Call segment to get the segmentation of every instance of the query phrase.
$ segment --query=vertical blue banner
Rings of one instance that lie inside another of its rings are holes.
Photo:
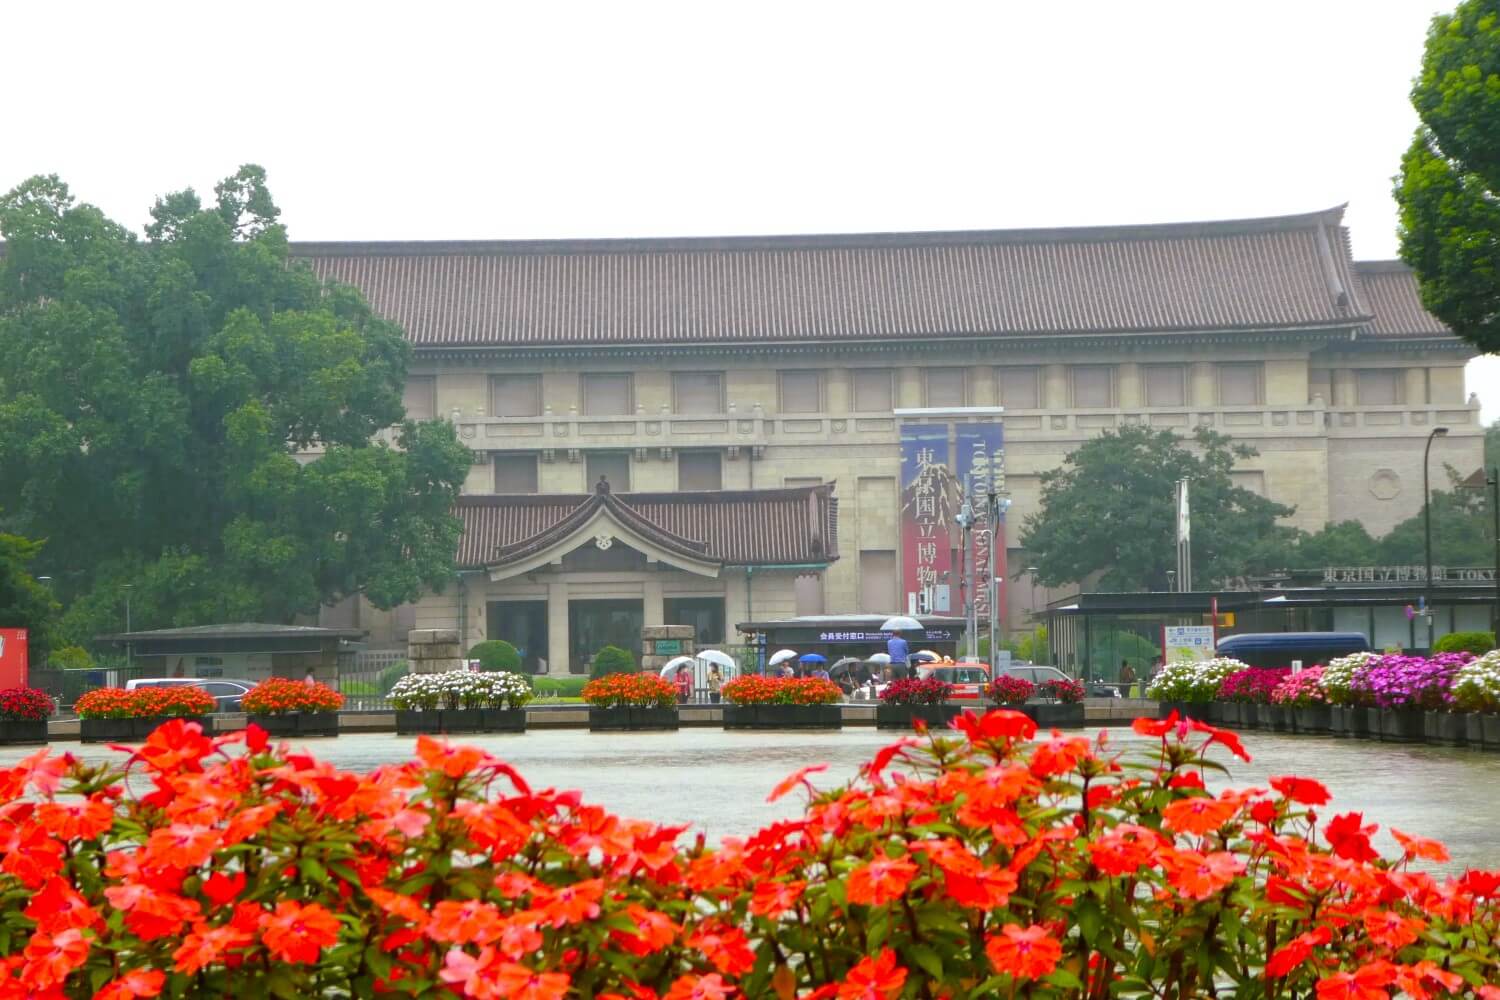
[[[958,479],[964,489],[983,493],[982,484],[987,483],[993,472],[995,461],[1003,456],[1003,426],[999,423],[960,423],[955,428]],[[982,623],[989,619],[989,568],[990,549],[994,547],[996,577],[1000,582],[998,601],[1001,612],[1005,608],[1006,552],[1003,514],[998,524],[990,524],[988,505],[981,500],[975,507],[976,519],[972,533],[976,578],[973,584],[973,596],[977,619]]]
[[[948,425],[903,424],[901,428],[902,467],[901,498],[901,535],[903,594],[907,613],[923,609],[946,612],[951,608],[947,597],[952,567],[952,548],[950,528],[953,513],[954,479],[949,464]]]

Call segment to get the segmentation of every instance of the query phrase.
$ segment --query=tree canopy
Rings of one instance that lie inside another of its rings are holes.
[[[1435,16],[1428,34],[1423,63],[1410,96],[1421,120],[1415,138],[1403,158],[1395,192],[1400,208],[1401,257],[1418,273],[1424,305],[1463,337],[1485,351],[1500,350],[1500,152],[1500,20],[1493,0],[1464,0],[1453,13]]]
[[[28,631],[29,660],[39,663],[45,662],[53,639],[54,620],[59,607],[47,585],[35,578],[31,567],[43,547],[41,543],[17,535],[0,533],[0,628],[22,628]]]
[[[1049,587],[1096,578],[1099,590],[1166,589],[1167,571],[1176,565],[1175,481],[1190,479],[1194,584],[1203,589],[1247,574],[1274,539],[1289,533],[1275,522],[1294,511],[1233,483],[1230,474],[1237,460],[1256,456],[1255,450],[1201,427],[1190,442],[1169,431],[1128,427],[1099,435],[1068,455],[1062,467],[1042,474],[1041,510],[1027,518],[1020,538],[1041,583]]]
[[[446,422],[403,422],[402,392],[410,350],[399,328],[375,315],[356,289],[321,280],[293,260],[262,170],[249,165],[217,186],[212,205],[188,189],[157,201],[143,240],[74,197],[56,177],[32,177],[0,200],[0,444],[0,502],[5,528],[47,541],[38,563],[70,605],[62,629],[74,640],[121,628],[124,588],[129,585],[136,628],[255,619],[281,621],[358,590],[382,608],[409,600],[448,579],[460,526],[451,513],[470,455]],[[376,437],[395,426],[395,448]]]

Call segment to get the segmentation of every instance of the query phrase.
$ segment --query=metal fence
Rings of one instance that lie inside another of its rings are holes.
[[[364,650],[340,661],[336,687],[345,697],[344,709],[353,711],[390,710],[389,691],[408,672],[406,652],[400,649],[385,650]]]
[[[44,691],[52,698],[61,712],[69,712],[79,696],[85,692],[100,687],[125,687],[129,680],[153,676],[158,669],[130,666],[110,666],[85,669],[61,670],[42,668],[29,670],[28,685]]]

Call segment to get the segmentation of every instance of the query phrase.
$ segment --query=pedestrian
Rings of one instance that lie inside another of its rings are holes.
[[[894,630],[887,642],[887,653],[890,658],[890,675],[893,680],[903,680],[908,676],[909,646],[899,630]]]
[[[707,675],[707,680],[710,702],[714,704],[720,703],[723,678],[717,665],[711,666]]]
[[[677,669],[675,677],[677,692],[677,699],[679,704],[687,704],[691,699],[693,688],[693,678],[690,668],[685,665]]]
[[[1128,697],[1133,697],[1133,687],[1136,677],[1134,672],[1127,660],[1122,660],[1118,678],[1120,685],[1124,690],[1124,694]]]
[[[316,685],[317,681],[316,682],[314,666],[308,666],[304,679],[304,684],[310,686]]]

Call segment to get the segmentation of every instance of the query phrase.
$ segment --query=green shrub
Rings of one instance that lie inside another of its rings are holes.
[[[388,695],[401,678],[409,674],[409,664],[403,660],[392,664],[380,672],[378,679],[379,693],[384,696]]]
[[[95,664],[93,659],[88,652],[78,645],[71,645],[52,651],[47,660],[47,666],[54,670],[80,670],[93,668]]]
[[[469,651],[469,659],[479,659],[481,669],[485,671],[505,671],[520,674],[522,665],[520,655],[513,645],[503,640],[489,640],[475,644]]]
[[[1433,653],[1468,652],[1480,657],[1495,648],[1495,636],[1492,632],[1474,631],[1470,632],[1455,632],[1442,636],[1433,643]]]
[[[576,677],[554,678],[542,676],[530,678],[533,689],[538,696],[551,697],[565,697],[576,698],[580,697],[584,686],[588,683],[588,678],[580,676]]]
[[[631,673],[637,669],[634,657],[631,652],[615,646],[604,646],[594,657],[591,668],[591,677],[598,678],[614,673]]]

